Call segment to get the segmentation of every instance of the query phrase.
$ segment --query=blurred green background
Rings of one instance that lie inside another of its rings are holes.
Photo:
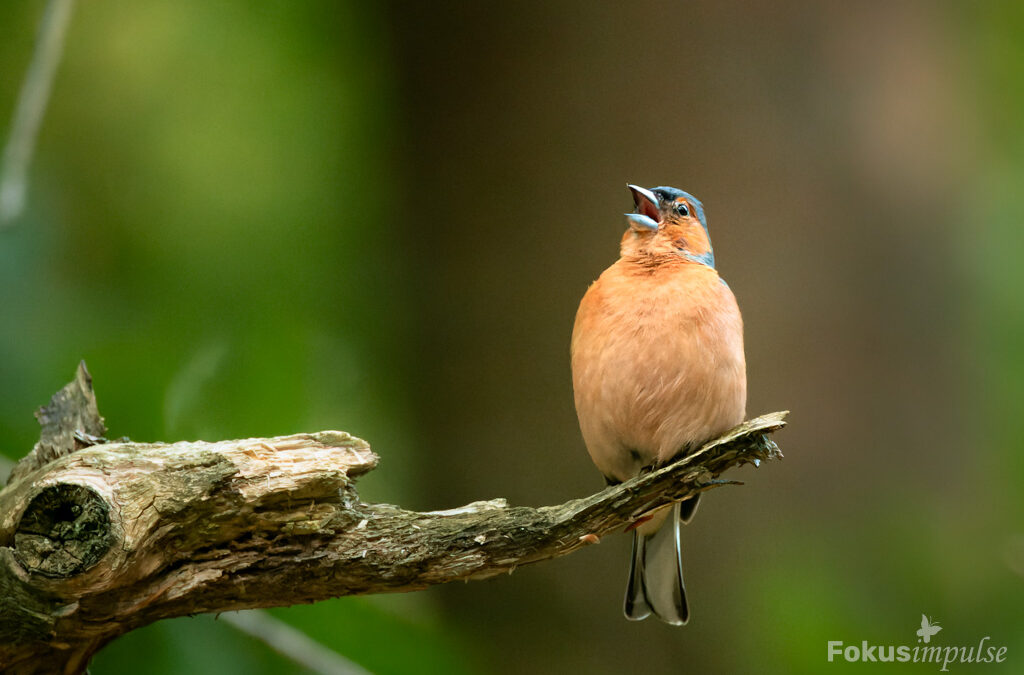
[[[1009,648],[1006,664],[952,667],[958,672],[1024,672],[1024,304],[1024,6],[1017,2],[959,3],[666,2],[424,3],[93,0],[77,6],[34,161],[27,212],[0,233],[0,453],[18,459],[38,436],[32,413],[87,360],[111,435],[143,440],[216,439],[337,428],[365,437],[382,457],[382,466],[360,483],[363,498],[430,510],[503,495],[516,504],[554,504],[602,487],[577,431],[569,380],[568,343],[575,308],[588,283],[616,258],[630,183],[679,185],[705,203],[720,269],[737,295],[746,320],[751,414],[791,408],[791,427],[778,436],[786,461],[735,474],[749,484],[714,492],[684,535],[693,620],[685,629],[621,619],[629,541],[625,537],[494,580],[389,597],[348,598],[273,613],[374,673],[869,672],[872,665],[826,662],[828,640],[914,645],[922,612],[944,626],[935,643],[972,646],[983,636]],[[307,673],[212,616],[158,623],[112,643],[94,661],[92,673]],[[0,128],[7,129],[44,2],[0,4]],[[934,672],[936,665],[903,665],[888,670]]]

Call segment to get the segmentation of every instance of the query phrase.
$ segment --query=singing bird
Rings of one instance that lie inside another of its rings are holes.
[[[620,257],[587,289],[577,312],[571,341],[571,359],[575,404],[582,434],[590,456],[609,484],[619,483],[688,453],[736,425],[745,418],[746,380],[742,319],[734,295],[717,273],[703,206],[694,196],[672,187],[644,188],[631,184],[635,213],[626,214],[629,226],[621,240]],[[682,568],[679,525],[689,521],[697,507],[698,496],[661,509],[633,526],[633,551],[624,606],[626,618],[640,621],[652,613],[667,624],[683,625],[689,618]]]

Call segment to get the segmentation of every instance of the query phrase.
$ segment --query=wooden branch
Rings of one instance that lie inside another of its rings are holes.
[[[199,613],[308,603],[344,595],[411,591],[455,580],[485,579],[534,562],[568,554],[624,527],[643,514],[693,494],[732,482],[716,478],[731,466],[782,457],[768,434],[785,425],[783,411],[750,420],[688,457],[588,497],[549,507],[510,507],[501,499],[474,503],[454,510],[423,513],[359,501],[353,480],[377,466],[378,458],[364,441],[339,431],[217,442],[143,443],[103,441],[84,428],[69,436],[60,424],[44,435],[45,453],[35,451],[18,466],[0,497],[0,670],[6,673],[82,673],[93,653],[113,638],[159,619]],[[84,363],[76,380],[54,397],[53,408],[66,399],[79,402],[64,411],[85,427],[99,420]]]

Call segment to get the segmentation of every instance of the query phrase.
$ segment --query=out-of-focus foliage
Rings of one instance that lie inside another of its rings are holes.
[[[0,448],[11,458],[25,453],[38,433],[31,412],[73,374],[78,358],[87,359],[111,434],[140,440],[217,439],[339,428],[365,436],[389,455],[387,479],[366,478],[366,491],[379,499],[399,500],[407,484],[409,409],[402,392],[407,264],[388,245],[394,79],[381,12],[370,4],[332,3],[78,2],[33,169],[28,213],[0,236]],[[458,672],[466,666],[455,638],[443,637],[429,606],[416,596],[381,601],[341,600],[279,614],[374,672]],[[92,672],[299,673],[289,662],[222,622],[199,618],[160,623],[116,642],[98,658]],[[42,2],[5,4],[0,10],[0,109],[6,122],[29,57]]]
[[[465,655],[466,646],[435,622],[411,620],[381,609],[363,599],[348,599],[273,611],[277,617],[285,620],[322,644],[331,646],[349,660],[374,673],[427,673],[440,675],[473,672]],[[275,675],[308,672],[261,643],[208,615],[160,623],[140,630],[115,642],[98,655],[90,670],[96,673],[138,673],[142,664],[147,675],[174,675],[180,673],[240,673]]]
[[[88,361],[111,433],[141,439],[220,438],[338,427],[366,437],[384,460],[361,484],[364,498],[432,509],[499,495],[534,505],[580,496],[602,485],[585,454],[573,416],[566,349],[574,310],[588,282],[613,260],[629,200],[624,183],[678,185],[704,200],[719,264],[745,314],[752,414],[790,407],[792,426],[779,435],[786,461],[736,475],[749,484],[711,494],[684,536],[693,621],[684,629],[623,621],[619,611],[628,547],[626,537],[499,579],[397,597],[348,599],[274,613],[374,672],[874,672],[872,664],[827,663],[827,642],[913,645],[922,612],[942,623],[936,645],[974,645],[983,635],[1009,650],[1006,664],[978,666],[978,672],[1019,672],[1024,652],[1024,447],[1015,426],[1024,396],[1024,75],[1024,12],[1012,1],[952,7],[930,3],[588,3],[566,0],[506,7],[460,3],[79,2],[43,131],[25,217],[0,235],[0,452],[18,458],[37,436],[30,412],[69,378],[79,357]],[[210,616],[160,623],[114,643],[97,658],[94,672],[290,672],[290,664]],[[42,1],[0,6],[0,125],[13,107]],[[933,672],[936,666],[900,664],[887,671]]]

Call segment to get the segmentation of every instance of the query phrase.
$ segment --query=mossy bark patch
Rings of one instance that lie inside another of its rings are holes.
[[[16,531],[14,553],[19,563],[28,571],[55,578],[65,578],[81,573],[99,561],[111,546],[112,542],[109,513],[106,501],[92,489],[82,485],[60,484],[45,488],[31,500],[22,517]]]

